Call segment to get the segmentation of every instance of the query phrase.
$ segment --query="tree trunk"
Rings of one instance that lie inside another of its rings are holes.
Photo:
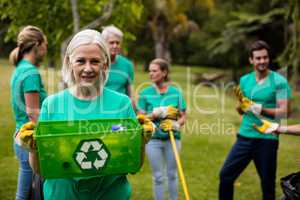
[[[80,27],[80,18],[77,7],[77,0],[70,0],[72,9],[73,23],[73,33],[77,33],[79,31]]]
[[[116,0],[111,0],[104,6],[103,11],[101,16],[90,23],[83,27],[79,30],[77,32],[81,30],[87,29],[91,29],[95,28],[99,26],[105,21],[111,17],[113,9],[115,1]],[[73,34],[72,34],[62,42],[61,47],[61,59],[63,63],[64,56],[67,46],[69,42],[72,38],[75,35]]]
[[[169,41],[167,36],[165,23],[161,20],[158,19],[157,22],[156,27],[151,30],[153,30],[152,33],[155,44],[155,54],[156,58],[162,58],[170,62],[171,62],[171,54],[169,48]]]
[[[170,61],[170,53],[168,47],[169,46],[167,41],[165,39],[165,35],[162,33],[158,33],[156,39],[154,40],[155,44],[155,54],[156,58],[162,58],[167,60]]]

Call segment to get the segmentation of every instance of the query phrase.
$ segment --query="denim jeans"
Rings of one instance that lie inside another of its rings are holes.
[[[146,152],[152,169],[154,185],[154,194],[156,200],[164,200],[164,189],[165,171],[167,172],[168,184],[169,194],[171,200],[178,200],[178,187],[177,168],[175,159],[170,140],[151,139],[146,146]],[[176,140],[176,144],[178,152],[180,150],[181,146],[180,140]]]
[[[28,151],[27,151],[18,145],[19,144],[14,143],[14,147],[15,153],[19,161],[19,165],[18,182],[16,194],[16,200],[28,200],[31,186],[32,182],[32,170],[29,164],[29,155]]]
[[[220,200],[233,200],[233,186],[234,182],[238,177],[243,170],[247,167],[251,160],[253,160],[257,171],[260,178],[263,197],[261,198],[264,200],[275,200],[275,183],[276,175],[277,157],[278,141],[269,139],[254,139],[238,136],[236,143],[233,146],[221,170],[220,174],[219,197]]]

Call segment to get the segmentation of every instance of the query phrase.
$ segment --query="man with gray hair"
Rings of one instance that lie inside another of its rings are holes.
[[[108,88],[124,94],[129,96],[132,100],[134,106],[133,98],[132,85],[134,78],[134,73],[133,66],[132,62],[122,55],[120,55],[121,50],[121,46],[123,35],[122,31],[114,25],[110,25],[103,28],[102,35],[106,41],[108,45],[110,53],[111,63],[111,67],[109,73],[108,79],[105,86]]]

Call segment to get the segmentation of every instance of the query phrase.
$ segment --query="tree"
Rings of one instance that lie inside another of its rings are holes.
[[[75,33],[79,31],[80,25],[80,18],[77,7],[77,0],[70,0],[71,5],[72,9],[73,23],[73,33]]]
[[[55,55],[57,55],[57,48],[62,40],[68,33],[71,29],[70,23],[71,19],[71,11],[68,2],[61,0],[38,0],[34,1],[20,0],[0,0],[0,10],[1,8],[0,19],[6,18],[10,20],[10,24],[5,38],[5,41],[16,40],[16,36],[22,26],[25,26],[29,24],[34,25],[40,27],[44,31],[47,36],[48,40],[48,58],[50,67],[55,65]]]
[[[243,12],[232,12],[231,14],[234,18],[234,19],[226,23],[226,28],[222,31],[220,36],[212,40],[208,45],[208,49],[212,56],[218,56],[221,54],[231,55],[229,57],[233,67],[232,70],[233,79],[237,80],[238,76],[237,72],[242,58],[241,54],[243,51],[245,56],[245,49],[247,49],[248,45],[253,41],[256,36],[251,36],[265,25],[272,23],[277,16],[281,16],[284,14],[285,10],[281,8],[277,8],[267,13],[261,15],[255,14],[251,14]]]
[[[144,0],[144,5],[147,9],[147,15],[148,17],[147,22],[154,42],[155,56],[159,58],[164,58],[167,60],[171,60],[170,46],[170,42],[174,39],[175,35],[182,31],[186,32],[190,32],[194,30],[197,25],[196,23],[190,20],[187,16],[187,12],[192,6],[203,5],[212,10],[214,5],[214,0],[205,0],[201,1],[191,0],[187,1],[173,0]]]
[[[245,9],[238,12],[234,11],[229,12],[232,18],[225,24],[225,28],[221,31],[219,36],[212,38],[210,43],[207,46],[213,57],[222,55],[224,57],[231,58],[230,63],[233,67],[233,73],[236,80],[237,68],[242,62],[241,55],[247,55],[245,50],[252,41],[258,39],[265,39],[272,47],[273,56],[275,61],[279,62],[279,66],[286,66],[290,65],[299,66],[299,59],[297,53],[297,51],[299,56],[299,41],[297,35],[299,35],[299,2],[291,0],[287,2],[282,0],[277,0],[267,6],[263,5],[262,9],[258,3],[254,9],[255,13],[245,5]]]
[[[102,15],[98,15],[100,16],[82,28],[80,28],[80,22],[79,18],[80,18],[77,8],[77,0],[71,0],[72,11],[73,17],[73,25],[74,29],[73,30],[73,34],[72,34],[65,39],[61,44],[61,60],[63,60],[67,45],[73,36],[75,34],[79,31],[85,29],[93,29],[97,28],[106,20],[110,17],[113,9],[114,3],[114,1],[112,0],[107,2],[107,3],[104,7]]]
[[[62,42],[65,47],[67,39],[77,31],[84,28],[89,28],[100,29],[104,24],[113,23],[118,26],[124,27],[125,36],[131,39],[134,39],[133,34],[126,32],[137,24],[143,10],[143,7],[139,0],[104,0],[100,1],[96,0],[83,0],[79,1],[73,0],[68,1],[60,0],[0,0],[0,20],[5,19],[11,21],[6,35],[6,41],[12,40],[16,40],[16,36],[19,31],[20,27],[30,24],[38,26],[44,31],[47,36],[49,45],[48,50],[49,66],[54,66],[56,58],[60,55],[61,50],[60,49]]]
[[[287,30],[285,35],[286,47],[281,54],[277,59],[283,66],[291,66],[296,73],[293,73],[295,78],[293,78],[297,81],[299,80],[300,66],[300,57],[299,59],[300,51],[300,5],[299,1],[297,1],[289,0],[285,5],[286,12],[285,13],[286,26],[285,26]]]

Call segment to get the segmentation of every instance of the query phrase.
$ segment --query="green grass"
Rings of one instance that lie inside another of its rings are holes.
[[[210,200],[217,199],[218,181],[218,173],[227,154],[235,140],[235,133],[239,125],[240,119],[239,115],[234,111],[235,101],[230,90],[220,86],[217,88],[211,88],[199,85],[193,85],[192,79],[196,73],[203,72],[214,72],[218,69],[200,67],[198,68],[185,68],[176,66],[172,68],[171,77],[175,84],[181,87],[188,104],[187,123],[183,130],[182,148],[181,157],[186,178],[192,199],[199,200]],[[0,142],[0,200],[9,200],[14,199],[16,184],[18,164],[12,149],[12,135],[14,131],[14,121],[11,110],[9,94],[9,82],[13,67],[9,66],[6,60],[0,60],[0,80],[1,85],[0,92],[1,96],[0,105],[0,123],[1,127]],[[299,146],[300,138],[292,136],[281,136],[278,161],[277,180],[277,197],[281,196],[281,190],[279,184],[279,178],[299,169],[296,160],[300,155]],[[235,199],[239,200],[260,199],[261,195],[259,179],[254,167],[251,163],[237,181],[235,185]],[[133,200],[148,200],[153,199],[152,192],[152,180],[151,171],[147,159],[145,164],[139,173],[135,175],[128,175],[130,181],[133,189]],[[42,76],[48,91],[50,94],[58,91],[59,70],[41,70]],[[149,84],[148,74],[143,72],[139,66],[136,73],[135,89],[137,94],[147,84]],[[180,199],[184,199],[181,187],[180,185]],[[298,120],[295,118],[290,121],[295,124]]]

